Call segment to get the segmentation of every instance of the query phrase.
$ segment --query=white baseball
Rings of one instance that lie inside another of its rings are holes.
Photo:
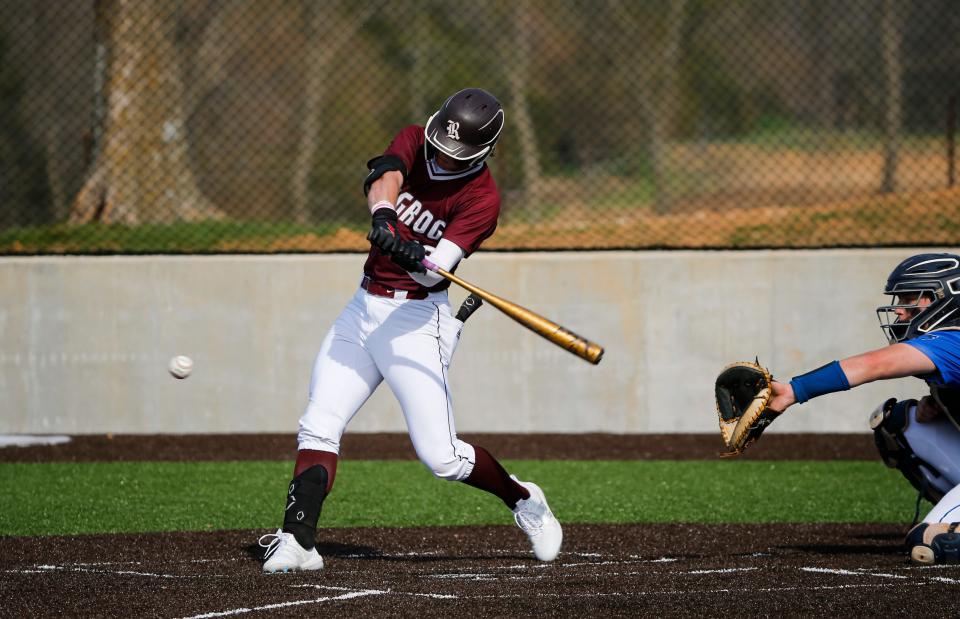
[[[193,361],[189,356],[179,355],[171,358],[168,368],[171,375],[178,379],[183,379],[188,377],[192,371],[193,367]]]

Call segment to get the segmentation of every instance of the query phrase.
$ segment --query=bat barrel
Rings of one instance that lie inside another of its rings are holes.
[[[424,267],[461,286],[477,297],[489,303],[518,323],[594,365],[598,364],[603,357],[604,351],[602,347],[540,315],[467,282],[437,266],[425,258],[422,262]]]
[[[545,335],[547,338],[592,364],[595,365],[599,364],[605,352],[603,347],[577,334],[562,327],[558,327],[554,333]]]

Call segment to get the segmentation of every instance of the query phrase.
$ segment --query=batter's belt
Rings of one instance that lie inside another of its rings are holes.
[[[397,299],[422,300],[427,298],[429,293],[424,290],[411,291],[395,289],[378,282],[365,275],[362,280],[360,286],[370,294],[385,297]]]

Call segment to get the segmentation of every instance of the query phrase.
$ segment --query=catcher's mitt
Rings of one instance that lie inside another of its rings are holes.
[[[724,457],[737,457],[751,444],[759,438],[768,425],[783,412],[767,408],[772,395],[771,385],[772,375],[757,362],[736,362],[724,368],[717,378],[715,385],[715,394],[716,404],[722,438],[728,451],[720,455]]]

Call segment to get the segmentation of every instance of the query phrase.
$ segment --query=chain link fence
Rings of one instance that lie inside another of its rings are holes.
[[[0,254],[156,252],[316,252],[365,250],[369,215],[361,189],[367,159],[380,153],[399,128],[423,123],[451,92],[472,85],[495,93],[505,105],[507,126],[490,163],[504,198],[500,227],[484,248],[515,249],[798,247],[951,244],[960,240],[960,192],[955,185],[954,132],[960,73],[960,14],[948,0],[737,0],[475,0],[467,4],[426,0],[69,0],[0,0]]]

